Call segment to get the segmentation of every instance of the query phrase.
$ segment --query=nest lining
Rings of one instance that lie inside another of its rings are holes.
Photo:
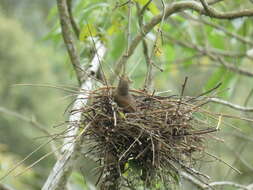
[[[208,127],[196,118],[195,114],[200,112],[199,107],[205,103],[202,101],[197,101],[192,98],[174,96],[166,97],[152,95],[141,92],[132,93],[136,101],[137,111],[132,113],[125,113],[123,109],[114,102],[111,90],[101,88],[93,92],[93,99],[90,106],[82,110],[85,124],[91,123],[91,126],[85,134],[93,146],[89,149],[89,154],[95,155],[99,160],[102,167],[100,183],[102,189],[119,189],[124,186],[128,186],[131,189],[141,184],[156,190],[156,185],[163,181],[163,187],[176,181],[179,171],[178,166],[194,173],[190,167],[198,160],[197,155],[205,149],[206,134],[216,131],[215,128]]]

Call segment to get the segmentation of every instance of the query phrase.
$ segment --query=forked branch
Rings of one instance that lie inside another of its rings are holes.
[[[129,46],[128,53],[126,56],[125,52],[120,58],[116,64],[115,73],[115,75],[112,75],[110,81],[112,84],[116,74],[117,76],[121,70],[123,65],[124,65],[134,52],[139,43],[140,43],[147,33],[148,33],[158,24],[164,19],[168,18],[172,14],[186,10],[193,10],[199,13],[200,14],[209,16],[213,18],[222,19],[233,19],[248,16],[253,16],[253,9],[237,10],[239,11],[223,12],[219,11],[209,6],[208,7],[208,11],[203,7],[201,3],[196,2],[192,1],[180,1],[182,2],[178,2],[170,3],[170,4],[166,6],[165,13],[154,17],[150,22],[143,26],[143,30],[138,33],[132,41],[130,45]]]

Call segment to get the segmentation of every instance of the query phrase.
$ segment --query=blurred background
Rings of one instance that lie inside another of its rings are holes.
[[[49,87],[27,86],[14,86],[18,84],[49,85],[53,86],[62,85],[70,85],[75,86],[75,78],[71,77],[71,71],[65,68],[72,68],[67,65],[65,50],[60,46],[56,45],[50,41],[45,39],[46,35],[50,32],[51,25],[48,16],[51,9],[55,6],[55,2],[50,0],[40,1],[27,0],[23,1],[15,0],[2,0],[0,4],[0,82],[0,121],[0,172],[1,176],[16,163],[21,160],[27,155],[47,140],[44,134],[34,126],[33,122],[36,121],[44,128],[54,132],[53,126],[65,122],[64,111],[70,102],[62,99],[67,95],[64,91]],[[16,178],[12,177],[7,178],[4,183],[9,184],[17,189],[40,189],[48,173],[54,162],[53,156],[49,156],[29,171],[25,172],[22,176]],[[45,154],[50,151],[49,146],[45,146],[38,151],[18,169],[19,172]],[[18,117],[14,114],[19,114],[25,118]]]
[[[79,87],[62,41],[57,14],[56,1],[46,0],[41,1],[27,0],[0,0],[0,177],[7,173],[9,169],[49,139],[39,128],[47,129],[52,135],[64,130],[65,125],[61,124],[68,119],[65,111],[74,99],[75,93],[65,90]],[[217,20],[200,16],[190,10],[183,13],[173,15],[162,24],[163,37],[159,37],[156,46],[156,52],[153,60],[163,71],[153,68],[154,82],[154,88],[158,91],[167,91],[164,95],[180,94],[183,81],[187,75],[189,79],[185,91],[185,95],[194,96],[222,82],[218,97],[232,103],[244,106],[253,107],[252,91],[253,87],[253,76],[237,71],[241,68],[245,71],[253,72],[253,57],[250,51],[253,47],[253,23],[252,18],[243,18],[232,20]],[[222,142],[211,139],[207,144],[208,150],[242,172],[242,174],[236,173],[223,163],[211,158],[209,158],[197,165],[198,169],[211,176],[211,181],[232,181],[242,184],[253,184],[253,155],[252,151],[253,135],[253,123],[236,119],[228,119],[222,118],[223,122],[221,129],[215,136],[223,140]],[[77,43],[84,64],[89,62],[92,54],[89,49],[92,45],[85,41],[87,30],[87,21],[95,28],[93,34],[98,35],[106,45],[107,53],[104,63],[104,69],[108,78],[112,73],[113,65],[126,47],[125,33],[127,18],[127,9],[123,7],[117,8],[117,4],[125,1],[76,0],[73,5],[73,13],[82,35]],[[53,154],[47,157],[28,170],[24,172],[25,168],[49,152],[51,147],[47,144],[33,154],[30,158],[26,160],[2,182],[16,189],[27,189],[35,190],[40,189],[48,175],[55,161]],[[141,46],[139,46],[129,61],[127,67],[127,71],[133,81],[133,87],[139,89],[143,87],[146,71],[146,65]],[[253,6],[251,2],[247,0],[221,2],[213,7],[223,11],[244,9]],[[207,107],[213,111],[253,119],[253,113],[238,111],[222,105],[210,103]],[[91,178],[83,179],[82,172],[74,172],[70,179],[74,189],[84,189]],[[154,8],[150,8],[144,18],[144,22],[148,21],[154,16],[161,11],[161,1],[155,1]],[[232,65],[235,69],[229,69],[217,60],[211,58],[210,54],[221,57],[224,61]],[[139,31],[136,17],[132,16],[132,37]],[[148,45],[153,48],[155,34],[153,30],[147,37]],[[184,181],[181,189],[191,189],[191,185]],[[22,172],[16,178],[14,175]],[[214,121],[214,126],[219,121]],[[84,160],[84,165],[88,163]]]

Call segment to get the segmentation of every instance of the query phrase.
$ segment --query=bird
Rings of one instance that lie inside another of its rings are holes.
[[[137,111],[136,102],[134,98],[129,92],[129,85],[130,81],[128,77],[124,75],[123,74],[120,78],[118,85],[113,94],[114,98],[114,100],[117,104],[119,107],[123,108],[123,111],[128,112],[128,113]]]

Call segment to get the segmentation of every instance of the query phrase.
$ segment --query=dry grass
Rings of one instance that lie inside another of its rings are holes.
[[[196,116],[198,114],[202,114],[200,108],[207,103],[205,100],[198,100],[195,98],[176,96],[165,97],[152,95],[143,92],[133,91],[131,92],[136,100],[138,111],[131,113],[125,113],[113,100],[111,89],[102,88],[93,92],[93,97],[91,105],[82,110],[84,118],[84,123],[92,123],[86,134],[90,142],[93,146],[89,149],[89,154],[95,155],[101,165],[101,175],[99,183],[102,189],[120,189],[126,187],[133,189],[143,186],[152,189],[158,189],[165,188],[172,183],[177,182],[179,173],[182,169],[194,175],[201,175],[191,168],[199,158],[199,155],[203,153],[205,149],[205,142],[209,138],[207,134],[216,131],[216,127],[210,127],[207,123]]]

